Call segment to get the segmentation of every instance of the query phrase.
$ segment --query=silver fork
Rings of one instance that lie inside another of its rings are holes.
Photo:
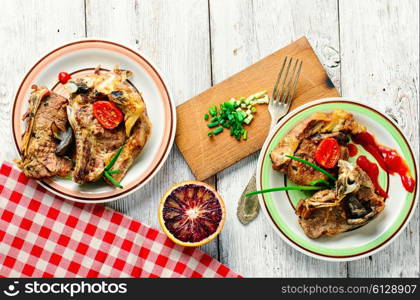
[[[302,66],[302,61],[298,59],[290,58],[286,56],[283,61],[274,86],[272,96],[269,101],[268,108],[271,118],[270,133],[281,118],[288,112],[295,93]],[[259,209],[259,204],[257,195],[246,197],[245,194],[252,191],[255,191],[256,187],[256,173],[255,171],[243,192],[238,203],[237,216],[242,224],[246,224],[253,220],[258,215]]]

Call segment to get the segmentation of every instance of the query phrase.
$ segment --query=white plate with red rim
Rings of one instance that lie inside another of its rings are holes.
[[[407,225],[414,212],[418,196],[418,165],[410,143],[395,123],[384,114],[362,102],[341,98],[328,98],[310,102],[288,113],[270,133],[261,150],[257,167],[257,190],[294,184],[287,180],[285,175],[273,170],[269,154],[277,145],[280,139],[292,128],[315,112],[327,112],[336,109],[342,109],[353,114],[357,121],[364,125],[370,133],[374,135],[378,143],[382,144],[398,151],[408,165],[411,175],[416,182],[413,192],[409,192],[405,190],[398,175],[389,175],[380,168],[379,181],[382,188],[387,191],[389,196],[386,200],[384,211],[369,223],[359,228],[330,237],[322,237],[318,239],[312,239],[306,236],[298,222],[298,218],[295,213],[295,206],[300,199],[309,197],[300,191],[295,191],[268,193],[259,195],[260,204],[268,220],[280,237],[294,248],[305,254],[319,259],[331,261],[347,261],[359,259],[376,253],[391,243],[403,230]],[[359,155],[365,155],[371,162],[377,162],[374,158],[358,144],[358,155],[350,159],[353,163]]]
[[[38,181],[43,187],[61,197],[75,201],[93,203],[108,202],[122,197],[134,192],[146,184],[159,170],[167,158],[173,144],[176,128],[176,110],[168,87],[154,64],[133,48],[116,42],[99,39],[82,39],[57,47],[39,59],[24,77],[16,94],[12,109],[12,133],[16,149],[19,153],[22,134],[25,128],[25,124],[21,119],[27,108],[31,87],[34,84],[52,89],[60,94],[65,94],[63,87],[58,81],[58,74],[63,71],[71,74],[73,78],[92,71],[99,64],[103,70],[112,70],[116,64],[122,69],[131,70],[134,75],[129,79],[131,84],[142,94],[152,126],[152,133],[145,147],[128,171],[126,175],[121,182],[123,189],[115,188],[104,183],[89,183],[80,185],[68,179],[57,177]]]

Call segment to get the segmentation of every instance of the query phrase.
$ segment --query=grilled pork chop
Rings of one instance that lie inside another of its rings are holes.
[[[346,146],[348,139],[347,135],[341,132],[331,134],[317,134],[311,137],[303,139],[296,151],[294,155],[310,162],[316,164],[315,155],[316,150],[319,144],[324,138],[331,137],[335,138],[338,142],[340,146],[340,159],[344,160],[348,160],[349,154]],[[324,174],[305,164],[295,160],[291,160],[288,165],[287,172],[288,179],[299,185],[309,185],[310,182],[321,179],[328,180],[328,177]],[[337,173],[337,167],[328,171],[334,175]]]
[[[120,147],[124,147],[112,170],[120,170],[112,176],[118,181],[122,179],[133,162],[143,149],[150,135],[151,129],[151,124],[147,116],[146,108],[140,93],[127,83],[127,79],[132,73],[115,68],[113,72],[101,73],[97,70],[93,73],[85,76],[69,83],[75,88],[70,99],[70,103],[68,107],[68,118],[75,134],[76,144],[75,166],[73,174],[74,181],[82,183],[95,181],[102,177],[105,168]],[[124,114],[124,122],[114,129],[106,129],[100,124],[93,114],[93,103],[99,100],[112,101]]]
[[[376,194],[374,187],[368,175],[360,168],[340,159],[339,164],[339,177],[334,190],[323,190],[316,193],[310,198],[301,200],[296,207],[296,213],[299,217],[299,222],[306,235],[311,238],[318,238],[324,236],[331,236],[365,225],[383,211],[385,205],[384,198]]]
[[[364,127],[354,120],[352,115],[342,110],[335,110],[329,113],[316,113],[296,126],[296,127],[286,134],[279,144],[270,154],[273,169],[274,169],[286,174],[291,181],[297,184],[308,185],[311,181],[321,179],[328,179],[325,175],[309,166],[297,161],[290,159],[285,155],[291,155],[298,156],[315,164],[315,152],[320,142],[327,137],[331,137],[335,138],[340,146],[341,153],[339,159],[348,160],[348,151],[346,146],[349,140],[349,135],[365,131]],[[330,173],[337,173],[336,167]]]
[[[52,92],[45,88],[40,88],[33,86],[34,90],[30,96],[28,112],[23,117],[27,122],[27,126],[22,140],[21,153],[21,159],[15,161],[26,176],[33,178],[40,179],[50,177],[55,175],[66,176],[72,168],[72,161],[66,157],[61,157],[56,154],[56,150],[59,142],[54,136],[54,127],[61,131],[66,131],[67,123],[66,106],[69,101],[65,98]]]
[[[71,99],[68,109],[69,120],[74,132],[76,144],[75,167],[73,173],[73,180],[78,183],[90,182],[98,180],[101,176],[106,165],[119,148],[124,144],[126,137],[124,127],[121,123],[117,128],[110,130],[104,128],[93,115],[93,103],[95,99],[83,94],[77,95]]]

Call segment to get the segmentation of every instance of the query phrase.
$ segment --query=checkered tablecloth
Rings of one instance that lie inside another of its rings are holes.
[[[7,277],[239,277],[233,271],[198,249],[179,246],[175,244],[163,233],[129,217],[101,205],[83,204],[63,200],[47,191],[33,180],[29,180],[25,175],[8,163],[3,163],[0,168],[0,276]]]

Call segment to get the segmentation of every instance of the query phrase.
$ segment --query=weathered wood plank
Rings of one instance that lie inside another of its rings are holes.
[[[143,54],[155,62],[158,68],[162,71],[176,103],[178,104],[211,86],[210,57],[208,19],[208,6],[206,0],[185,1],[109,1],[87,0],[86,4],[87,18],[87,36],[107,38],[133,45]],[[109,205],[152,226],[159,227],[157,216],[157,208],[160,199],[168,188],[174,184],[183,180],[190,180],[194,178],[175,145],[162,169],[147,186],[132,195]],[[217,258],[217,239],[203,248],[208,253]]]
[[[10,125],[11,111],[11,106],[14,100],[15,94],[22,79],[36,61],[44,54],[58,45],[84,36],[84,5],[83,0],[71,0],[59,1],[49,0],[45,1],[25,0],[6,0],[1,2],[2,8],[2,16],[0,24],[0,38],[1,46],[0,65],[3,69],[0,73],[0,140],[2,147],[0,154],[0,161],[6,160],[11,161],[16,155],[12,141]]]
[[[336,85],[339,85],[339,48],[337,6],[335,1],[224,1],[210,0],[212,56],[213,78],[216,83],[287,44],[303,35],[307,36]],[[257,155],[253,155],[218,174],[218,189],[224,197],[227,206],[228,216],[225,227],[220,236],[221,260],[239,273],[248,276],[262,276],[289,277],[294,276],[317,277],[346,276],[346,263],[329,263],[309,258],[290,247],[277,236],[263,215],[245,227],[236,218],[237,201],[256,166]]]
[[[395,119],[414,145],[418,154],[419,132],[419,24],[419,2],[415,0],[409,1],[343,1],[339,1],[340,17],[340,31],[342,66],[342,95],[365,101],[386,112]],[[405,231],[390,245],[384,250],[368,258],[348,264],[349,277],[399,277],[419,277],[419,227],[418,209]]]
[[[2,5],[2,20],[0,24],[0,43],[8,46],[1,49],[0,64],[3,68],[0,78],[0,140],[3,146],[0,156],[0,161],[15,158],[10,133],[10,107],[20,80],[33,64],[44,52],[61,43],[85,36],[85,4],[88,37],[101,37],[132,44],[148,57],[163,71],[177,104],[210,87],[212,76],[216,83],[301,36],[306,35],[335,83],[345,96],[352,96],[375,103],[398,121],[415,145],[418,153],[419,91],[418,1],[339,1],[339,13],[336,0],[266,1],[262,0],[222,1],[205,0],[183,1],[160,0],[156,1],[44,0],[3,0]],[[217,185],[227,204],[228,218],[220,238],[221,260],[241,274],[247,276],[276,276],[280,277],[301,276],[319,277],[328,276],[347,276],[346,264],[327,263],[306,257],[286,245],[274,232],[262,216],[246,227],[242,226],[235,217],[237,200],[256,165],[257,154],[220,173]],[[407,229],[385,250],[365,260],[348,263],[348,276],[359,277],[419,276],[419,218],[417,210]],[[162,170],[148,186],[131,196],[111,204],[115,208],[157,228],[157,204],[164,191],[175,182],[194,178],[177,149],[174,149]],[[214,257],[218,257],[217,240],[203,249]],[[209,6],[211,17],[211,42],[209,36]],[[338,14],[340,19],[340,37],[338,31]],[[340,48],[343,65],[340,71]]]

